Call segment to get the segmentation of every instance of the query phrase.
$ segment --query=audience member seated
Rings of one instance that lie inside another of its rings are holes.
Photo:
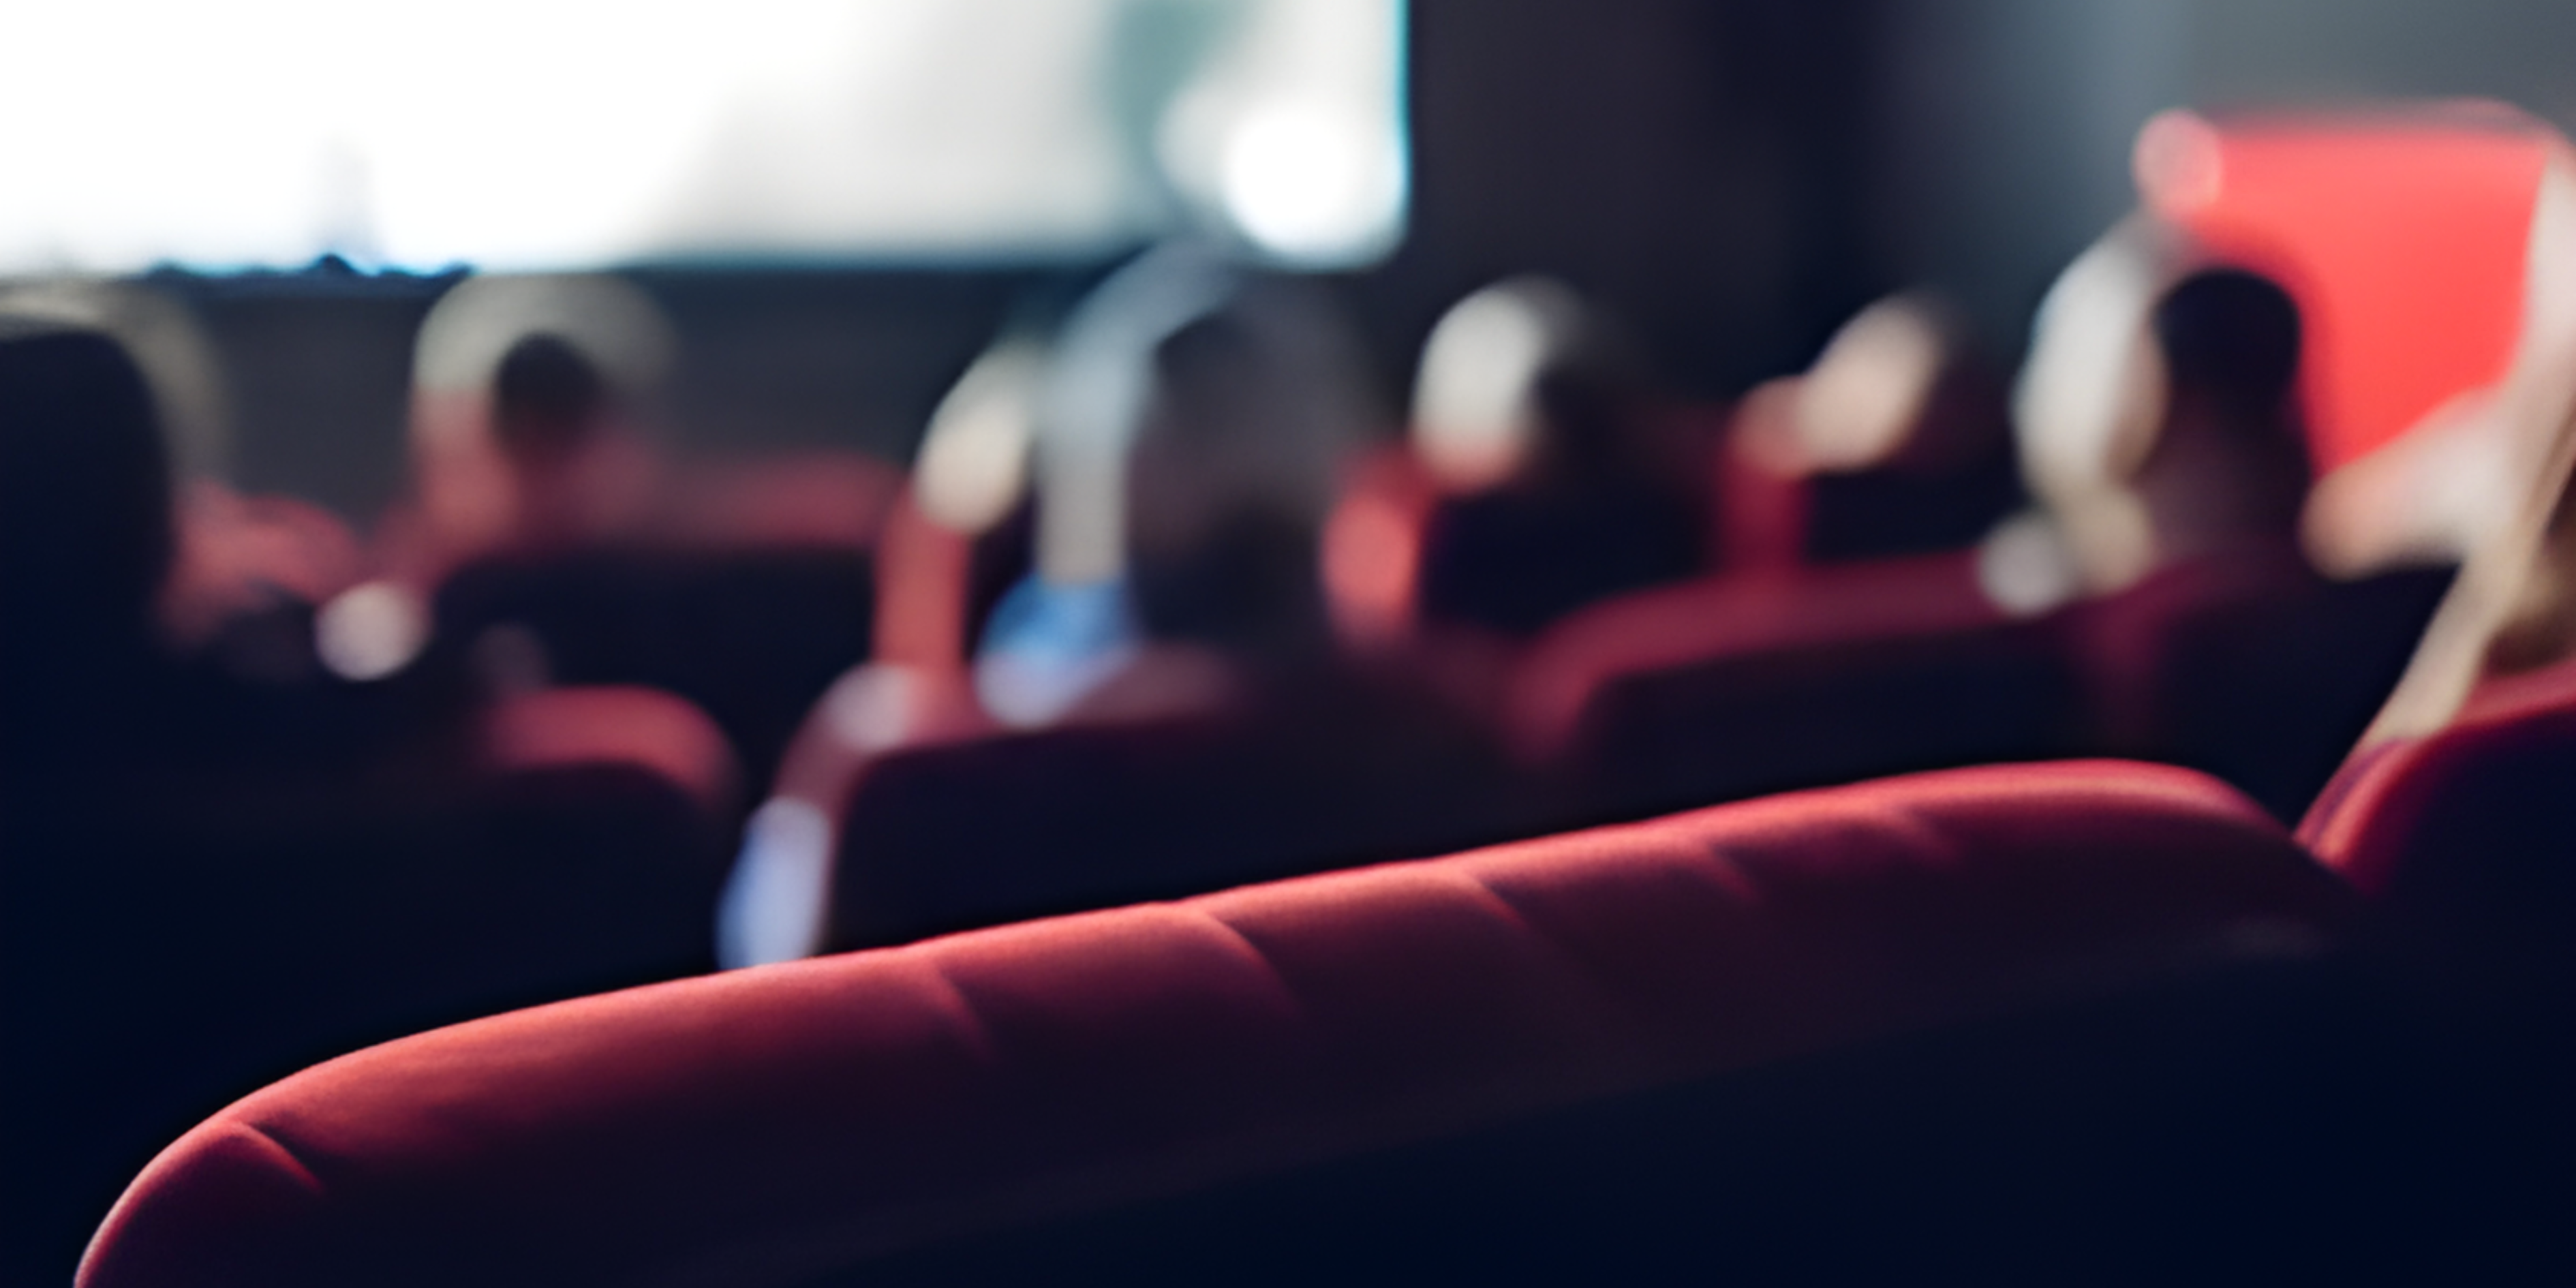
[[[1193,247],[1157,249],[1109,280],[1069,321],[1044,384],[1036,423],[1037,570],[998,605],[972,668],[973,708],[922,672],[875,666],[845,681],[815,712],[774,798],[755,821],[728,898],[725,959],[747,963],[1063,909],[1202,890],[1244,879],[1435,849],[1480,835],[1498,768],[1473,731],[1423,699],[1339,666],[1320,593],[1316,535],[1342,463],[1368,427],[1340,339],[1299,286],[1252,277]]]
[[[2209,767],[2245,787],[2283,818],[2297,818],[2388,693],[2456,562],[2505,514],[2567,402],[2570,376],[2555,355],[2576,339],[2551,268],[2574,253],[2563,146],[2547,129],[2495,109],[2440,107],[2356,117],[2212,121],[2171,113],[2142,130],[2135,159],[2144,210],[2079,260],[2052,295],[2022,393],[2038,430],[2033,472],[2096,589],[2121,591],[2092,610],[2088,636],[2113,748]],[[2299,415],[2318,482],[2295,521],[2254,497],[2230,501],[2157,446],[2135,486],[2115,483],[2125,465],[2085,478],[2085,470],[2148,452],[2137,428],[2156,418],[2199,440],[2191,455],[2219,457],[2218,425],[2247,418],[2254,355],[2275,353],[2285,411]],[[2163,311],[2161,347],[2143,345],[2145,311],[2175,280],[2216,266],[2249,265],[2290,289],[2270,306],[2254,279],[2234,270],[2200,289],[2202,308]],[[2179,529],[2270,529],[2268,555],[2195,553]],[[2136,392],[2169,384],[2180,392],[2169,405]],[[2273,340],[2241,330],[2271,312]],[[2162,361],[2197,371],[2156,374]]]
[[[1719,522],[1727,528],[1725,568],[1735,571],[1956,551],[1972,547],[2022,501],[2002,384],[1968,349],[1959,326],[1934,299],[1907,293],[1878,301],[1843,325],[1806,373],[1760,385],[1742,401],[1718,458]]]
[[[756,781],[767,779],[801,715],[839,673],[868,652],[873,594],[870,548],[887,504],[882,470],[792,459],[715,471],[709,479],[665,469],[648,433],[671,342],[659,314],[633,289],[602,279],[474,279],[454,289],[422,327],[414,424],[419,496],[389,522],[381,553],[385,574],[324,617],[326,655],[356,676],[400,671],[425,654],[429,669],[474,675],[490,691],[515,692],[561,684],[646,685],[686,696],[718,720]]]
[[[2216,269],[2176,286],[2157,313],[2158,349],[2166,370],[2163,426],[2124,486],[2142,520],[2145,567],[2130,583],[2071,612],[2069,637],[2088,663],[2104,749],[2199,767],[2233,783],[2285,820],[2296,820],[2393,687],[2450,578],[2440,567],[2341,583],[2311,572],[2298,541],[2309,470],[2293,396],[2302,329],[2294,304],[2272,283],[2244,272]]]
[[[0,319],[0,644],[0,937],[0,1025],[10,1033],[6,1277],[60,1278],[117,1175],[210,1105],[295,1065],[428,1023],[699,969],[722,858],[710,826],[731,769],[721,740],[700,714],[667,695],[558,692],[551,713],[514,705],[480,713],[415,690],[253,682],[176,644],[161,617],[178,550],[169,452],[146,375],[109,335],[21,317]]]
[[[1424,532],[1418,591],[1423,620],[1522,640],[1572,610],[1618,592],[1685,578],[1703,567],[1705,518],[1673,445],[1657,440],[1661,424],[1638,391],[1605,325],[1564,286],[1540,279],[1514,279],[1475,293],[1451,308],[1426,344],[1417,384],[1412,443],[1442,496]]]
[[[174,563],[162,585],[157,618],[169,642],[238,680],[285,687],[321,679],[310,630],[313,609],[352,584],[363,568],[356,538],[344,522],[321,507],[287,496],[245,494],[232,483],[234,426],[230,394],[214,344],[191,309],[162,291],[131,281],[63,279],[22,283],[0,290],[0,314],[114,337],[141,371],[166,434],[171,485],[177,500]]]
[[[1871,306],[1842,330],[1809,373],[1760,385],[1739,404],[1715,464],[1720,536],[1717,575],[1621,596],[1571,615],[1538,638],[1514,668],[1502,714],[1512,745],[1567,786],[1563,821],[1595,820],[1910,769],[2071,753],[2081,749],[2083,690],[2044,615],[2075,594],[2074,568],[2043,524],[2024,518],[1975,540],[2010,504],[2010,462],[1987,459],[2002,417],[1976,365],[1960,353],[1935,305],[1904,295]]]

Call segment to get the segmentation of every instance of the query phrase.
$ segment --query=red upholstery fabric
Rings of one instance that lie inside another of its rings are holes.
[[[1495,1122],[1536,1109],[1784,1057],[2186,967],[2329,926],[2342,890],[2242,799],[2194,774],[2110,762],[1960,771],[1791,796],[1425,861],[1346,872],[582,999],[432,1032],[316,1067],[233,1105],[170,1148],[136,1181],[97,1235],[81,1285],[428,1283],[796,1283],[887,1249]]]
[[[2304,822],[2300,833],[2317,855],[2372,899],[2378,935],[2392,943],[2461,1013],[2496,1017],[2546,1051],[2516,1060],[2521,1069],[2558,1069],[2552,1088],[2562,1094],[2570,1052],[2561,1017],[2576,998],[2576,823],[2569,786],[2576,783],[2576,664],[2565,663],[2484,687],[2450,725],[2424,737],[2380,743],[2355,755]]]
[[[2554,867],[2565,857],[2564,844],[2576,838],[2576,812],[2566,807],[2565,784],[2576,779],[2546,777],[2554,767],[2576,768],[2576,663],[2560,663],[2540,670],[2482,684],[2450,725],[2428,736],[2384,742],[2361,750],[2345,764],[2301,823],[2298,836],[2318,857],[2366,893],[2391,896],[2403,885],[2443,876],[2432,869],[2512,861],[2502,850],[2543,850]]]
[[[875,557],[876,591],[872,660],[943,674],[962,672],[969,653],[967,638],[972,595],[974,537],[938,523],[922,511],[916,497],[907,489],[892,507]]]
[[[740,786],[740,770],[722,731],[699,707],[678,696],[643,686],[601,686],[535,690],[501,697],[480,715],[486,762],[504,772],[523,772],[583,766],[625,765],[657,776],[690,796],[713,815],[731,808]]]
[[[1203,893],[1238,885],[1445,851],[1552,830],[1528,804],[1523,782],[1475,726],[1401,686],[1350,673],[1269,673],[1264,694],[1168,655],[1129,670],[1062,726],[1007,733],[944,718],[923,692],[923,721],[898,745],[830,767],[831,743],[794,766],[837,768],[835,785],[801,793],[838,817],[830,944],[837,949],[872,947],[1009,921]]]
[[[1518,668],[1511,695],[1510,719],[1516,741],[1526,750],[1543,756],[1559,751],[1603,688],[1623,676],[1744,656],[1858,640],[1941,633],[2001,623],[2003,616],[1979,585],[1973,551],[1835,566],[1799,574],[1716,578],[1628,595],[1572,616],[1540,638]]]
[[[1975,557],[1963,552],[1819,567],[1786,576],[1713,580],[1625,597],[1577,615],[1541,639],[1513,677],[1509,727],[1516,750],[1548,767],[1562,801],[1558,824],[1628,818],[1779,791],[1952,766],[2066,756],[2082,748],[2083,689],[2049,618],[2013,621],[1988,599],[1978,584]]]

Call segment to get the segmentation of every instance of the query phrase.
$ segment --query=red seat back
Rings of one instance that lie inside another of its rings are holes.
[[[1789,576],[1714,580],[1626,597],[1574,616],[1534,646],[1514,677],[1511,730],[1521,751],[1569,781],[1568,818],[1620,817],[1897,772],[2069,754],[2080,745],[2085,695],[2049,620],[2015,621],[1980,589],[1976,557],[1963,553],[1822,567]]]
[[[1775,799],[1416,863],[1390,865],[599,996],[435,1031],[313,1068],[227,1108],[169,1149],[138,1179],[98,1233],[78,1281],[89,1288],[160,1284],[803,1282],[898,1248],[1496,1123],[1543,1108],[1795,1056],[1968,1016],[2004,1014],[2327,932],[2342,890],[2239,797],[2182,771],[2096,763],[1939,774]]]
[[[2500,940],[2519,940],[2524,949],[2557,945],[2576,912],[2576,811],[2568,808],[2567,785],[2576,781],[2576,663],[2565,663],[2482,685],[2448,726],[2419,736],[2387,739],[2367,746],[2350,759],[2301,824],[2299,836],[2324,861],[2357,886],[2411,917],[2437,919],[2443,932],[2489,940],[2471,950],[2511,947]]]
[[[1137,719],[1078,721],[1054,728],[905,746],[865,764],[841,799],[832,896],[832,945],[847,948],[902,942],[935,933],[1150,899],[1182,897],[1249,882],[1432,853],[1537,831],[1506,766],[1474,726],[1399,688],[1346,681],[1298,685],[1292,698]]]

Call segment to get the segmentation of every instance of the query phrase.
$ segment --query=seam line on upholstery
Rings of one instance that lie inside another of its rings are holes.
[[[1493,905],[1524,939],[1536,943],[1560,962],[1571,963],[1588,984],[1599,986],[1599,973],[1590,961],[1553,935],[1543,930],[1516,904],[1473,869],[1461,866],[1456,872],[1484,900]]]
[[[1730,895],[1748,906],[1760,903],[1764,887],[1752,870],[1735,854],[1733,846],[1721,841],[1702,841],[1693,846],[1697,859],[1711,868],[1714,879]]]
[[[998,1057],[998,1044],[990,1026],[971,997],[949,972],[937,954],[925,954],[925,964],[933,980],[948,993],[954,1004],[952,1014],[958,1017],[966,1041],[981,1059],[990,1062]]]
[[[1967,867],[1969,847],[1951,829],[1935,819],[1926,801],[1893,801],[1875,816],[1893,825],[1889,829],[1900,839],[1910,840],[1919,844],[1918,853],[1937,853],[1943,870]]]
[[[309,1164],[304,1160],[280,1137],[254,1122],[236,1120],[239,1127],[275,1152],[291,1168],[294,1175],[317,1198],[323,1194],[324,1186]]]
[[[1304,1003],[1278,966],[1258,944],[1231,923],[1211,911],[1196,907],[1189,909],[1243,948],[1270,982],[1276,994],[1300,1020],[1309,1018]]]

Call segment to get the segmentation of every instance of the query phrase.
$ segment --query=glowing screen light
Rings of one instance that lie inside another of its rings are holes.
[[[1284,95],[1364,123],[1336,137],[1365,137],[1372,177],[1353,181],[1325,143],[1319,189],[1367,190],[1338,208],[1375,210],[1365,219],[1254,196],[1245,235],[1301,260],[1381,252],[1389,221],[1386,158],[1401,159],[1395,59],[1401,0],[469,0],[352,5],[321,0],[83,0],[83,4],[0,6],[0,272],[126,271],[169,260],[209,268],[298,265],[328,251],[365,265],[567,268],[690,256],[1017,253],[1093,250],[1206,217],[1158,158],[1154,133],[1172,102],[1215,103],[1225,128]],[[1176,8],[1216,15],[1184,67],[1159,67],[1135,37]],[[1253,191],[1278,190],[1283,165],[1318,173],[1314,147],[1267,125],[1272,141],[1248,143]],[[1354,44],[1339,34],[1355,21],[1375,34]]]
[[[1324,105],[1291,105],[1267,108],[1246,118],[1230,137],[1224,160],[1224,191],[1228,207],[1248,235],[1259,245],[1291,258],[1333,258],[1354,242],[1376,237],[1388,221],[1398,194],[1391,164],[1365,118]]]
[[[1402,103],[1403,17],[1398,0],[1274,0],[1242,6],[1231,39],[1165,113],[1156,142],[1160,166],[1178,190],[1260,253],[1285,262],[1324,265],[1368,260],[1390,249],[1400,232],[1407,201],[1408,156]]]

